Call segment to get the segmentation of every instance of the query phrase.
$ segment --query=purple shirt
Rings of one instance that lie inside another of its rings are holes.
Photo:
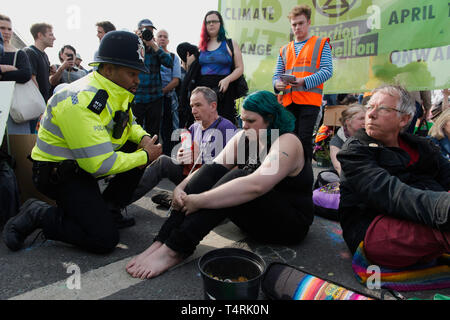
[[[192,141],[199,145],[201,150],[203,154],[202,159],[202,164],[208,163],[212,163],[215,157],[222,151],[225,146],[229,141],[236,133],[237,129],[233,123],[223,117],[219,117],[210,127],[205,130],[202,130],[201,122],[197,122],[192,125],[189,129],[192,137]]]

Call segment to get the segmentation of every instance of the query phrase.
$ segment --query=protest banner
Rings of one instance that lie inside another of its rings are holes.
[[[386,0],[254,0],[219,0],[219,10],[222,14],[228,35],[239,43],[244,58],[245,74],[251,91],[264,89],[273,91],[272,78],[280,48],[294,39],[287,16],[292,8],[298,4],[308,4],[312,9],[310,35],[329,37],[332,48],[334,75],[325,85],[324,93],[358,93],[368,91],[384,83],[401,84],[411,91],[450,88],[450,82],[450,2],[441,0],[423,0],[419,2],[406,0],[390,1]]]

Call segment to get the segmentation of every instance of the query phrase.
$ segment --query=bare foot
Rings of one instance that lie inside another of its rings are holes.
[[[150,255],[155,251],[160,248],[163,244],[162,242],[156,241],[146,250],[139,255],[135,256],[127,265],[126,267],[127,271],[131,274],[135,271],[137,271],[132,267],[135,266],[138,261],[141,263]]]
[[[143,261],[137,261],[134,268],[135,272],[130,274],[135,278],[139,278],[143,280],[153,278],[158,276],[166,271],[172,267],[178,264],[184,260],[179,253],[174,251],[165,245],[163,245],[155,251]]]

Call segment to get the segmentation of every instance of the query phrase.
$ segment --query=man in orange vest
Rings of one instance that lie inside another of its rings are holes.
[[[287,109],[293,113],[296,118],[296,125],[295,132],[298,136],[303,144],[305,155],[312,159],[312,139],[314,127],[322,104],[323,92],[323,84],[332,77],[333,73],[330,39],[309,35],[309,28],[311,24],[311,8],[306,5],[298,5],[293,8],[288,16],[295,39],[291,42],[280,49],[280,54],[278,58],[276,69],[273,79],[274,88],[276,93],[281,93],[280,101]]]

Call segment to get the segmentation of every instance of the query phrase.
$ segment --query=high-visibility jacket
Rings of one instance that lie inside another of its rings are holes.
[[[134,98],[132,93],[107,79],[98,72],[94,72],[71,84],[53,96],[49,101],[41,121],[36,144],[32,151],[32,159],[36,161],[59,162],[66,160],[75,160],[81,168],[95,177],[99,177],[121,173],[146,164],[147,160],[147,153],[142,149],[132,153],[117,152],[128,140],[139,145],[144,136],[149,135],[135,121],[130,106]],[[120,139],[113,139],[114,118],[116,111],[123,111],[128,112],[128,122]]]
[[[299,78],[303,78],[318,72],[320,67],[322,53],[325,43],[331,40],[328,38],[320,38],[316,36],[312,36],[304,45],[298,56],[296,56],[293,41],[280,49],[280,54],[283,60],[285,67],[285,74],[293,75]],[[305,89],[304,87],[295,87],[287,86],[282,96],[282,104],[286,107],[293,103],[303,105],[321,106],[323,93],[323,83],[317,87],[309,89]]]

